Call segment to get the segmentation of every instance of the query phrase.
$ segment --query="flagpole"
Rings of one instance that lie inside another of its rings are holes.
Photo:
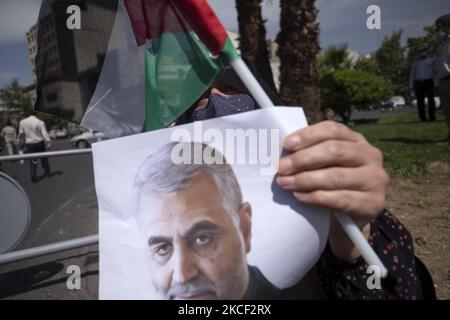
[[[230,64],[251,93],[253,97],[261,108],[275,107],[274,105],[260,84],[256,79],[253,74],[243,60],[240,57],[231,61]]]
[[[374,265],[379,267],[381,277],[386,278],[388,271],[376,253],[370,245],[365,237],[352,219],[352,218],[345,214],[337,213],[335,215],[338,221],[351,240],[355,245],[368,265]],[[268,96],[265,91],[240,56],[239,57],[230,61],[231,65],[261,108],[275,107],[273,103]]]

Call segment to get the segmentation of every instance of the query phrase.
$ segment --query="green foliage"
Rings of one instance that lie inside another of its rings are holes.
[[[408,50],[408,56],[407,54],[408,65],[411,66],[413,62],[414,62],[420,59],[419,49],[425,46],[427,55],[431,57],[436,57],[439,51],[439,47],[443,40],[437,29],[435,25],[431,26],[427,26],[423,28],[425,35],[421,37],[407,38]]]
[[[7,118],[14,118],[19,119],[24,117],[28,115],[32,109],[32,105],[30,97],[29,97],[23,93],[23,89],[20,85],[17,79],[13,79],[9,85],[5,85],[4,87],[0,89],[0,99],[3,105],[7,109],[3,116],[2,122],[6,122]]]
[[[385,37],[381,45],[372,56],[359,59],[353,69],[349,63],[347,45],[333,46],[322,52],[318,59],[320,67],[322,93],[326,97],[322,97],[323,107],[331,107],[347,122],[352,110],[344,104],[349,103],[358,108],[364,108],[369,100],[378,103],[391,97],[386,94],[404,96],[407,100],[410,96],[409,91],[409,74],[412,63],[420,58],[418,49],[422,46],[426,46],[430,56],[436,56],[440,44],[442,40],[435,26],[424,27],[425,36],[408,39],[408,51],[401,44],[402,30],[395,31],[389,36]],[[332,73],[350,68],[364,73],[363,74],[353,73],[341,74],[337,77]],[[373,101],[377,97],[384,97],[377,101]],[[354,92],[355,88],[359,89],[358,93]],[[346,81],[341,77],[347,77]],[[385,78],[384,82],[379,78]]]
[[[57,116],[55,116],[51,114],[40,112],[38,115],[39,118],[46,123],[47,129],[62,129],[67,128],[70,123],[71,125],[71,122]]]
[[[352,108],[361,109],[366,109],[372,104],[388,99],[392,95],[392,91],[388,82],[382,78],[373,74],[359,70],[344,68],[329,73],[323,76],[320,82],[322,107],[332,109],[339,114],[345,123],[349,122],[352,111]]]
[[[363,71],[369,73],[377,75],[381,74],[380,73],[377,63],[374,57],[371,56],[359,59],[354,67],[357,70]]]
[[[351,63],[348,56],[348,51],[347,44],[343,44],[339,45],[332,45],[318,55],[318,61],[320,73],[320,76],[324,76],[329,73],[343,68],[351,68]]]
[[[392,36],[385,37],[379,49],[375,53],[374,57],[377,65],[377,74],[390,82],[395,95],[399,95],[406,96],[409,91],[408,85],[409,77],[409,67],[406,55],[406,51],[404,47],[402,47],[401,42],[402,30],[393,32]]]
[[[18,123],[22,119],[28,116],[33,109],[31,98],[23,92],[23,87],[19,83],[17,79],[13,79],[10,84],[6,85],[0,89],[0,99],[3,105],[6,109],[2,116],[3,119],[0,119],[0,126],[4,126],[7,120],[7,119],[14,120]],[[67,127],[69,122],[58,117],[44,113],[40,113],[39,118],[45,122],[48,129],[56,128],[61,129]]]

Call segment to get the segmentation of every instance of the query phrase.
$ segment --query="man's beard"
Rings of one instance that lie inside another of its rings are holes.
[[[249,282],[249,272],[245,253],[241,256],[233,264],[233,269],[226,273],[225,278],[221,279],[216,285],[207,278],[204,274],[200,274],[188,282],[183,284],[176,283],[170,286],[167,291],[159,290],[156,286],[156,289],[164,299],[173,299],[176,297],[181,297],[181,298],[192,295],[202,295],[207,294],[210,299],[227,300],[238,300],[243,299],[247,291]]]

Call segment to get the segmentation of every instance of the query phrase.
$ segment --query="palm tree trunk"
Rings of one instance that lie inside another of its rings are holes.
[[[239,38],[241,54],[244,59],[264,82],[269,87],[276,93],[276,90],[271,69],[268,49],[266,39],[266,31],[262,17],[261,0],[236,0],[236,7],[238,16],[238,20],[240,39]]]
[[[314,123],[321,120],[320,104],[319,79],[319,74],[316,57],[320,51],[320,47],[318,39],[319,33],[319,24],[316,20],[318,11],[315,6],[315,0],[280,0],[281,13],[280,24],[280,31],[277,37],[278,46],[278,54],[281,62],[280,71],[280,98],[286,105],[295,106],[302,106],[310,123]]]

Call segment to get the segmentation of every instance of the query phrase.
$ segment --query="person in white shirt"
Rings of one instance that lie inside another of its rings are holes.
[[[436,21],[436,25],[443,38],[443,41],[440,47],[439,54],[435,65],[435,69],[436,75],[435,80],[436,84],[439,88],[439,94],[442,108],[444,112],[448,128],[448,141],[450,144],[450,14],[441,17]]]
[[[6,126],[2,129],[1,133],[1,137],[4,139],[8,155],[12,155],[16,154],[17,148],[16,144],[17,142],[17,134],[16,129],[13,125],[12,127],[12,122],[9,120],[7,120]]]
[[[434,88],[434,67],[435,59],[428,56],[426,47],[422,46],[420,49],[420,60],[414,62],[411,68],[410,79],[409,84],[411,88],[413,88],[417,101],[420,121],[427,122],[427,118],[425,110],[425,98],[427,98],[428,106],[428,116],[430,121],[435,121],[435,111]]]
[[[44,122],[37,118],[34,111],[30,116],[20,121],[19,128],[19,139],[24,140],[26,148],[26,153],[35,153],[44,152],[51,148],[52,144]],[[33,183],[37,181],[37,159],[32,159],[30,163],[31,165],[31,179]],[[47,158],[40,158],[42,167],[43,167],[46,177],[51,175],[49,163]]]

